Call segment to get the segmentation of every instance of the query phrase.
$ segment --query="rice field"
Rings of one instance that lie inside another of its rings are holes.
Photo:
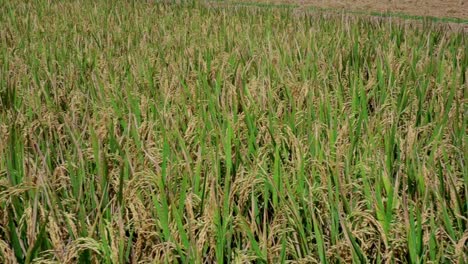
[[[0,263],[467,263],[468,241],[467,95],[468,44],[467,33],[430,20],[409,20],[302,11],[297,9],[247,6],[212,6],[200,3],[172,4],[143,1],[0,1]]]

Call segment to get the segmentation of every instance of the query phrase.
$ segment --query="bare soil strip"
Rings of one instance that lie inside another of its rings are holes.
[[[421,16],[444,17],[448,17],[464,19],[468,19],[468,0],[255,0],[256,3],[281,4],[294,4],[306,6],[311,6],[323,8],[343,9],[353,11],[380,12],[402,13],[410,15]],[[254,2],[247,0],[240,0],[239,2]]]

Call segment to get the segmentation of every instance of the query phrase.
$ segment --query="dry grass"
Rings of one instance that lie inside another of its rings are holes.
[[[467,146],[466,83],[468,62],[466,34],[427,24],[416,26],[344,16],[311,15],[290,10],[247,8],[209,8],[196,4],[173,5],[141,2],[45,1],[22,3],[0,0],[0,262],[5,263],[260,263],[363,263],[431,263],[467,262]]]

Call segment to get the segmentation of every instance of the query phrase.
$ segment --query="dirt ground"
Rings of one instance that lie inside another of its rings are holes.
[[[374,11],[379,12],[390,12],[403,13],[411,15],[441,17],[451,17],[464,19],[468,19],[468,0],[253,0],[256,2],[281,4],[285,3],[292,4],[297,4],[328,8],[345,9],[355,11],[363,11],[370,12]],[[251,0],[242,0],[239,2],[254,2]]]

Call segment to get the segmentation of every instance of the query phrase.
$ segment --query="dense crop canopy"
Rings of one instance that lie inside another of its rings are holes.
[[[468,172],[466,84],[468,62],[466,33],[431,23],[299,11],[295,9],[163,4],[123,1],[0,1],[0,197],[0,263],[24,263],[135,263],[139,262],[172,263],[279,263],[289,261],[293,263],[406,262],[412,263],[466,261]]]

